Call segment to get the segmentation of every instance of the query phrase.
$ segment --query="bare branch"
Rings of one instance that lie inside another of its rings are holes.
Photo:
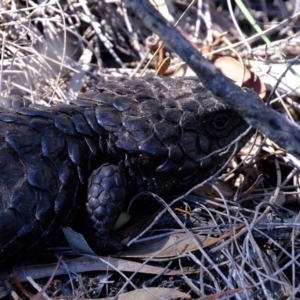
[[[125,4],[135,12],[148,28],[161,37],[161,39],[181,57],[197,75],[201,79],[205,86],[229,104],[233,108],[251,125],[262,132],[273,141],[290,153],[300,159],[300,127],[295,123],[289,120],[283,115],[266,106],[254,95],[246,95],[244,91],[221,74],[221,72],[217,69],[200,54],[196,49],[192,47],[188,41],[169,23],[151,6],[147,0],[124,0]]]

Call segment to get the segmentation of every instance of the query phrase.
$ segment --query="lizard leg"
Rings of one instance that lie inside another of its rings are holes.
[[[86,230],[86,238],[91,246],[102,253],[105,252],[119,252],[121,249],[121,244],[112,238],[112,230],[122,210],[124,202],[126,198],[127,182],[125,174],[121,171],[119,167],[109,164],[104,164],[93,172],[89,179],[88,188],[88,194],[86,206],[87,207]]]

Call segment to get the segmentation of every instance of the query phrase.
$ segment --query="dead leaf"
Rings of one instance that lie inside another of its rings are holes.
[[[260,97],[262,100],[266,94],[266,88],[262,80],[252,72],[244,65],[241,65],[241,63],[235,59],[229,56],[222,56],[214,60],[214,65],[219,69],[220,69],[223,74],[224,75],[229,78],[240,86],[248,87],[254,90]]]
[[[259,77],[262,79],[267,89],[272,90],[276,85],[278,90],[280,90],[285,93],[299,97],[300,93],[299,80],[296,74],[299,74],[300,70],[300,65],[293,65],[293,71],[287,72],[281,79],[281,75],[286,71],[287,65],[284,63],[280,63],[276,64],[274,63],[270,64],[266,64],[263,62],[252,61],[248,61],[252,71]],[[279,77],[280,81],[278,82]]]
[[[165,1],[166,0],[150,0],[150,2],[152,5],[154,7],[162,14],[164,18],[170,22],[173,22],[174,20],[174,19],[170,13],[167,5]]]
[[[146,289],[141,289],[132,291],[127,293],[120,294],[116,299],[116,297],[102,298],[96,299],[99,300],[111,300],[115,299],[122,300],[133,300],[140,299],[147,300],[168,299],[175,299],[180,298],[187,299],[191,299],[191,297],[189,294],[181,292],[180,291],[176,289],[162,288],[144,288]]]
[[[164,268],[156,267],[142,263],[127,260],[111,257],[98,257],[93,258],[87,257],[80,257],[75,259],[69,260],[64,261],[65,266],[67,266],[68,270],[76,273],[80,273],[94,271],[112,271],[116,269],[123,272],[137,272],[149,274],[158,274],[164,272],[164,274],[172,276],[181,275],[182,271],[178,270],[174,270],[170,269],[166,270]],[[43,265],[28,266],[20,268],[15,268],[13,273],[16,278],[21,282],[27,281],[27,277],[32,277],[30,278],[36,279],[48,277],[52,274],[56,264],[45,264]],[[63,268],[59,268],[56,273],[56,275],[68,274],[67,270]],[[186,274],[192,274],[198,271],[193,270],[189,270],[183,272]],[[114,268],[109,266],[110,265],[114,266]]]
[[[158,64],[158,69],[156,71],[156,75],[165,75],[165,74],[169,67],[171,63],[171,59],[168,57],[164,59],[160,64],[159,66]]]
[[[156,258],[175,257],[179,254],[183,254],[189,252],[194,251],[198,249],[198,247],[190,237],[190,236],[185,233],[174,233],[169,236],[152,239],[148,241],[134,244],[129,248],[122,253],[121,257],[142,258],[148,258],[152,256]],[[202,248],[210,246],[216,243],[220,239],[216,238],[202,235],[193,235],[196,240],[198,241]]]
[[[174,77],[183,77],[192,76],[196,76],[195,72],[188,66],[184,63],[181,63],[175,70],[173,74]]]
[[[242,288],[238,288],[231,290],[223,291],[213,294],[199,298],[198,300],[209,300],[220,299],[222,297],[230,295],[241,292],[242,291],[246,289],[251,289],[255,286],[250,286],[248,287]]]
[[[236,194],[236,190],[232,185],[227,182],[220,180],[215,180],[214,182],[213,180],[213,185],[217,187],[225,199],[233,199],[235,194]],[[213,188],[212,195],[217,196],[219,196],[219,193],[214,189]]]
[[[229,78],[236,83],[239,82],[243,83],[251,78],[251,73],[245,66],[241,65],[241,63],[235,59],[229,56],[222,56],[214,60],[214,64],[225,76]]]
[[[85,239],[84,239],[83,235],[75,231],[69,227],[65,227],[62,229],[65,236],[69,245],[73,250],[78,251],[78,253],[83,254],[93,255],[96,256],[96,255],[93,251],[89,246]]]

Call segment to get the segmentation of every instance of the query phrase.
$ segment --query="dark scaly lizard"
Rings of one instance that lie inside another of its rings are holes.
[[[125,200],[142,191],[151,191],[160,195],[170,196],[175,192],[184,192],[214,173],[223,165],[233,152],[233,147],[228,151],[221,150],[243,134],[248,126],[240,116],[200,84],[198,78],[180,78],[176,79],[155,77],[127,80],[118,78],[113,81],[100,83],[68,105],[21,107],[17,101],[10,102],[10,109],[0,108],[0,264],[4,263],[13,258],[31,254],[38,249],[49,245],[58,231],[69,222],[83,199],[87,199],[84,215],[86,222],[83,231],[87,240],[94,249],[107,250],[113,225],[122,209]],[[249,134],[238,140],[238,149],[249,139]],[[2,98],[2,106],[6,100]],[[208,158],[212,152],[217,152]]]

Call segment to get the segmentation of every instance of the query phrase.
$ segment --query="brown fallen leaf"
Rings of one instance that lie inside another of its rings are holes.
[[[244,65],[241,65],[241,63],[232,57],[228,56],[222,56],[214,60],[214,64],[225,76],[229,78],[240,86],[248,87],[254,90],[260,97],[262,100],[266,94],[266,88],[262,80],[251,71]]]
[[[190,237],[190,236],[185,233],[174,233],[169,236],[156,238],[143,242],[134,244],[127,249],[122,253],[121,257],[142,258],[148,258],[154,256],[155,258],[174,257],[178,256],[178,253],[183,254],[188,252],[197,250],[199,248]],[[203,248],[210,246],[216,243],[220,239],[216,238],[202,235],[193,235],[194,237],[199,243]]]
[[[164,288],[148,288],[146,289],[142,289],[136,290],[126,293],[120,294],[117,298],[119,300],[133,300],[140,299],[147,300],[168,299],[175,299],[180,298],[187,299],[191,299],[191,297],[189,294],[181,292],[180,291],[176,289]],[[96,300],[111,300],[116,299],[116,297],[109,297],[107,298],[100,298]]]
[[[165,57],[167,58],[164,58],[162,62],[156,66],[156,75],[165,75],[166,72],[170,66],[171,62],[171,59],[169,57]]]
[[[200,298],[197,299],[199,300],[212,300],[219,299],[224,296],[232,295],[233,294],[238,293],[246,289],[251,289],[255,286],[249,286],[245,288],[238,288],[231,290],[224,291],[217,293],[206,296],[204,296]]]
[[[63,261],[68,268],[68,270],[75,273],[79,273],[93,271],[112,271],[116,269],[123,272],[137,272],[149,274],[158,274],[163,272],[167,275],[173,276],[182,274],[182,271],[169,269],[165,270],[164,268],[157,267],[137,262],[111,257],[97,257],[93,258],[87,257],[80,257],[75,259]],[[56,264],[46,264],[42,265],[28,266],[20,268],[16,268],[13,273],[16,278],[21,282],[27,281],[27,277],[32,277],[30,278],[36,279],[48,277],[52,274]],[[67,270],[63,268],[59,268],[55,274],[58,275],[67,274]],[[186,274],[192,274],[198,271],[193,270],[189,270],[183,272]],[[111,265],[115,268],[109,266]]]

